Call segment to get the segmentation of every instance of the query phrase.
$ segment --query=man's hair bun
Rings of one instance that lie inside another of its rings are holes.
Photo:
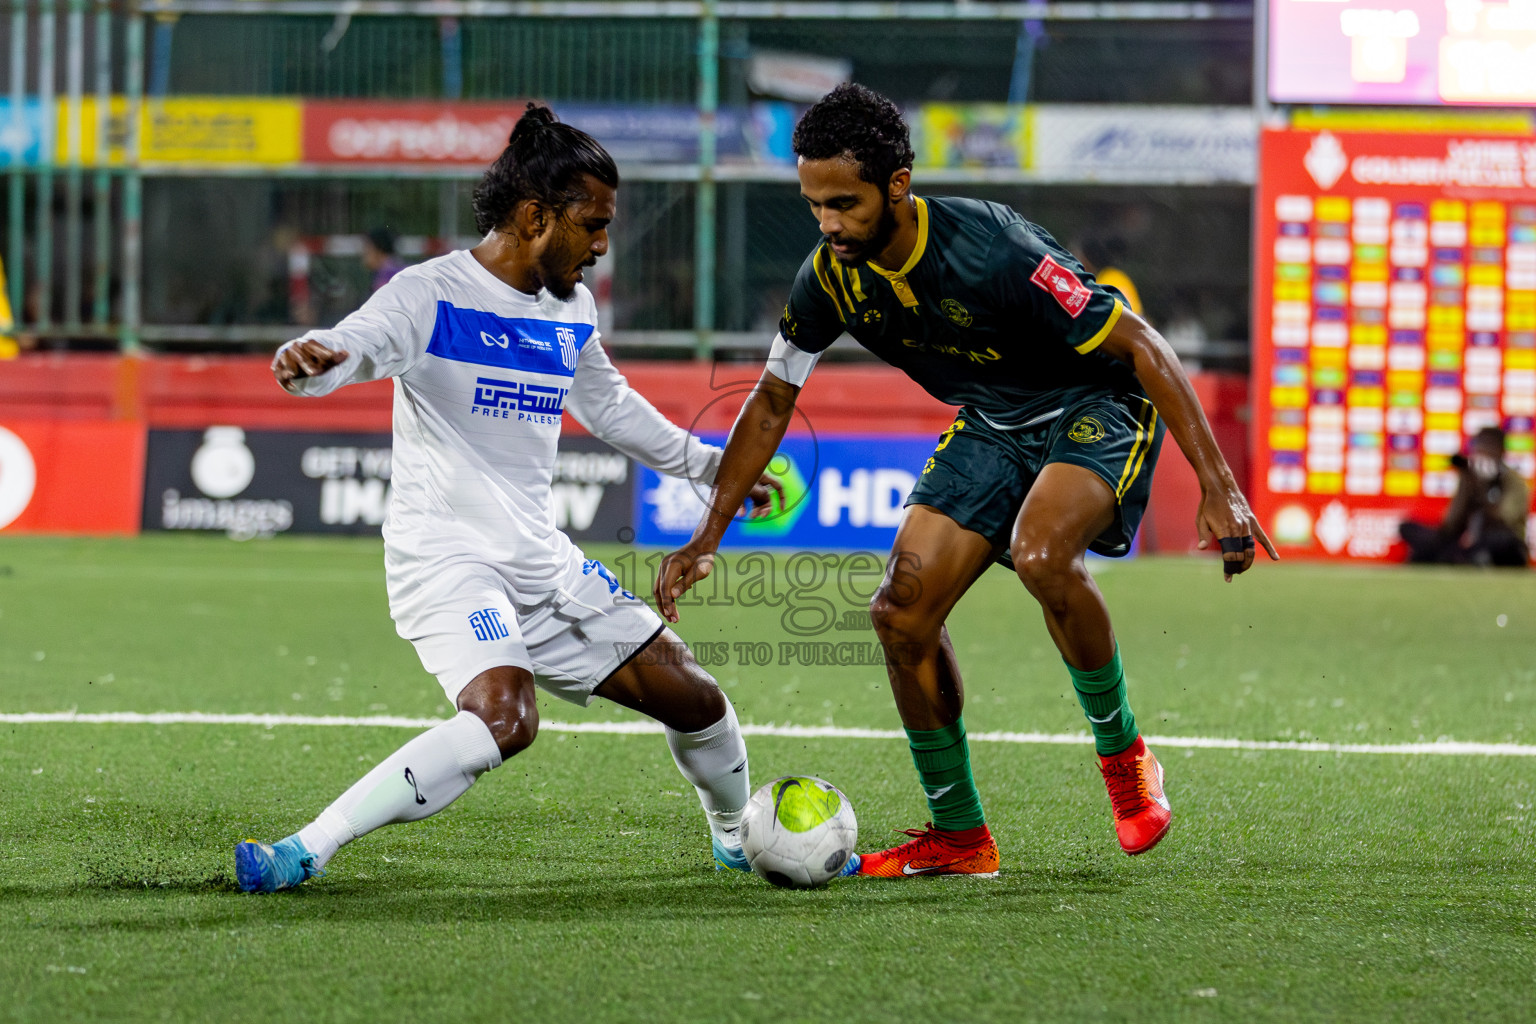
[[[550,108],[530,101],[509,136],[508,143],[513,145],[521,138],[531,135],[542,128],[559,122]]]
[[[587,175],[612,188],[618,188],[619,175],[612,157],[588,134],[559,120],[547,105],[529,102],[521,114],[500,157],[487,170],[475,190],[472,201],[478,233],[483,234],[505,225],[518,202],[532,199],[554,210],[589,197],[582,178]]]

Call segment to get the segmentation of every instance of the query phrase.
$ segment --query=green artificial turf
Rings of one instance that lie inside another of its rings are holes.
[[[1176,825],[1162,846],[1135,860],[1118,853],[1090,745],[973,744],[975,774],[1003,855],[999,879],[844,880],[818,892],[791,892],[711,868],[701,812],[659,737],[551,731],[437,818],[381,831],[341,851],[325,876],[289,893],[257,898],[233,890],[231,845],[240,838],[285,836],[412,733],[380,727],[0,723],[0,1020],[719,1021],[954,1019],[960,1021],[1532,1020],[1536,946],[1536,758],[1161,748]],[[1536,744],[1536,579],[1519,574],[1269,564],[1227,586],[1209,561],[1149,560],[1095,566],[1116,622],[1139,722],[1150,735],[1387,744],[1438,740]],[[446,714],[445,699],[387,620],[378,542],[292,539],[236,544],[220,539],[149,537],[125,541],[0,539],[0,711],[180,711],[427,716]],[[794,638],[825,599],[837,624],[857,628],[860,601],[835,586],[752,594],[739,573],[713,604],[686,606],[679,633],[706,652],[745,722],[898,729],[881,667],[778,664],[818,650],[780,643],[870,643],[868,629],[845,628]],[[994,569],[962,604],[950,624],[967,680],[970,731],[1080,733],[1083,720],[1032,602],[1005,572]],[[905,745],[892,739],[750,738],[754,780],[807,771],[837,781],[856,805],[865,849],[926,818]],[[631,719],[620,709],[543,701],[544,719],[565,722]],[[772,665],[743,658],[767,643]]]

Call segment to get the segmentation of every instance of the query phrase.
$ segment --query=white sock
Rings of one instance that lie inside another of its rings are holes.
[[[317,867],[323,867],[341,846],[384,825],[418,820],[437,813],[465,793],[480,775],[502,764],[499,749],[487,726],[478,716],[466,711],[410,740],[345,792],[297,835],[315,857]]]
[[[696,788],[707,818],[712,836],[729,848],[738,848],[741,844],[739,829],[743,811],[751,793],[746,749],[734,709],[727,700],[727,712],[718,722],[700,731],[685,734],[669,728],[665,730],[667,741],[681,774]]]

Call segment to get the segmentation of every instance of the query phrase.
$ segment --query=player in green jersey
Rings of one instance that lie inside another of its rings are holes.
[[[890,877],[920,874],[994,874],[1000,862],[970,770],[962,716],[963,683],[944,622],[962,595],[995,559],[1010,565],[1039,604],[1092,728],[1120,845],[1130,855],[1147,851],[1165,835],[1172,820],[1158,761],[1140,737],[1126,697],[1121,658],[1104,600],[1084,564],[1084,553],[1127,554],[1146,502],[1161,439],[1169,430],[1197,472],[1203,491],[1196,522],[1201,549],[1219,543],[1226,580],[1254,564],[1256,535],[1272,559],[1276,556],[1221,454],[1186,376],[1165,341],[1042,229],[1001,204],[912,194],[909,130],[891,101],[855,84],[832,91],[805,114],[793,134],[801,189],[825,236],[797,275],[766,370],[735,423],[702,520],[688,544],[661,562],[654,594],[664,618],[677,622],[676,598],[711,571],[720,536],[783,439],[799,392],[821,353],[844,331],[958,411],[910,495],[871,614],[933,822],[896,848],[862,856],[857,873]]]

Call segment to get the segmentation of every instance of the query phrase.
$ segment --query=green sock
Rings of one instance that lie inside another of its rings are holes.
[[[1095,739],[1096,752],[1101,756],[1110,756],[1128,749],[1139,735],[1133,714],[1128,703],[1121,659],[1117,644],[1113,658],[1101,668],[1088,672],[1067,665],[1079,701],[1090,723]]]
[[[953,725],[930,731],[907,729],[911,751],[930,809],[934,826],[940,829],[955,831],[976,827],[986,823],[980,799],[972,777],[963,721],[958,719]]]

